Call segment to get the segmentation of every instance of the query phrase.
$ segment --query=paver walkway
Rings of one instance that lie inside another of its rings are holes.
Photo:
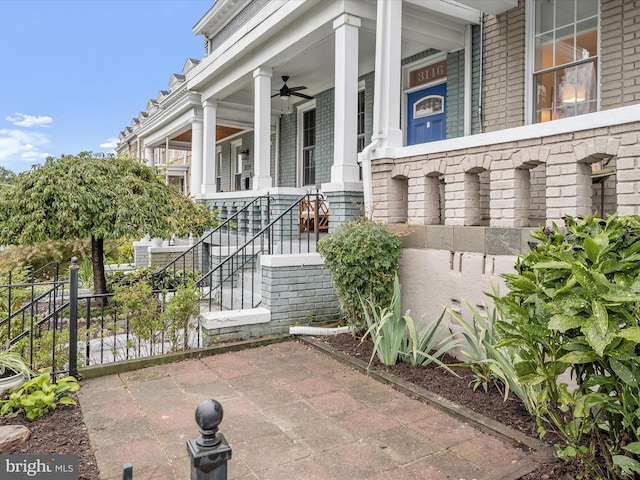
[[[370,480],[513,479],[514,466],[527,462],[527,454],[432,407],[409,397],[337,361],[316,349],[291,341],[242,351],[222,354],[81,381],[80,403],[95,451],[102,480],[122,479],[122,464],[131,463],[134,467],[134,480],[190,479],[186,441],[199,435],[194,418],[195,409],[202,400],[213,397],[223,405],[224,415],[220,429],[232,448],[232,458],[228,465],[229,479],[318,480]]]

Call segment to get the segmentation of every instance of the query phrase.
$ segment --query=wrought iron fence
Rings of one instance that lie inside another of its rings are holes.
[[[143,320],[140,312],[122,305],[113,294],[79,294],[77,258],[72,260],[68,279],[60,279],[58,264],[50,264],[14,282],[10,273],[7,284],[0,286],[0,348],[16,348],[34,370],[48,369],[54,376],[77,373],[77,368],[153,356],[201,347],[202,341],[197,315],[189,321],[180,323],[164,314],[176,292],[191,280],[199,290],[199,298],[212,310],[255,308],[260,302],[260,254],[304,253],[313,251],[327,220],[320,207],[324,201],[320,193],[304,195],[272,219],[269,197],[259,197],[231,215],[223,228],[216,229],[171,263],[151,276],[148,299],[139,304],[140,308],[153,305],[152,314]],[[253,226],[250,235],[233,235],[234,221]],[[205,274],[196,277],[195,272],[204,266]],[[192,263],[197,256],[200,251],[199,263]]]
[[[141,358],[194,348],[202,346],[198,321],[188,321],[177,328],[164,313],[178,289],[150,290],[147,302],[157,306],[152,324],[143,326],[137,313],[117,302],[114,293],[98,295],[92,294],[79,295],[77,259],[73,258],[68,279],[52,281],[0,285],[0,293],[4,293],[3,301],[20,292],[24,302],[20,307],[5,315],[0,322],[0,336],[6,348],[14,348],[20,353],[34,371],[45,369],[51,372],[53,378],[63,375],[76,375],[78,367],[99,365],[119,361]]]

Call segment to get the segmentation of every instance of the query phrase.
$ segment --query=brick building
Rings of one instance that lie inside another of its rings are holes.
[[[305,192],[320,190],[330,205],[330,227],[359,213],[359,204],[376,220],[411,225],[402,260],[403,303],[415,313],[436,316],[443,304],[482,303],[491,282],[513,267],[516,254],[524,250],[530,229],[554,222],[561,224],[563,215],[608,214],[640,214],[640,68],[640,2],[629,0],[331,0],[318,1],[218,0],[192,30],[205,40],[203,59],[187,59],[182,73],[171,76],[168,91],[163,91],[121,132],[118,150],[156,164],[171,163],[170,175],[184,179],[182,187],[196,199],[219,207],[268,192],[284,202]],[[171,151],[184,151],[173,163]]]

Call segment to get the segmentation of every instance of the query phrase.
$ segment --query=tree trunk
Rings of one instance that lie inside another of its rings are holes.
[[[91,241],[92,259],[94,287],[94,294],[107,294],[104,263],[104,241],[101,237],[97,239],[92,236]],[[100,302],[101,304],[107,302]]]

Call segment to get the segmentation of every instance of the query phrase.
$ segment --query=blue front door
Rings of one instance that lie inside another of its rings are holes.
[[[446,83],[441,84],[410,93],[407,97],[407,145],[411,145],[445,139],[446,135]]]

